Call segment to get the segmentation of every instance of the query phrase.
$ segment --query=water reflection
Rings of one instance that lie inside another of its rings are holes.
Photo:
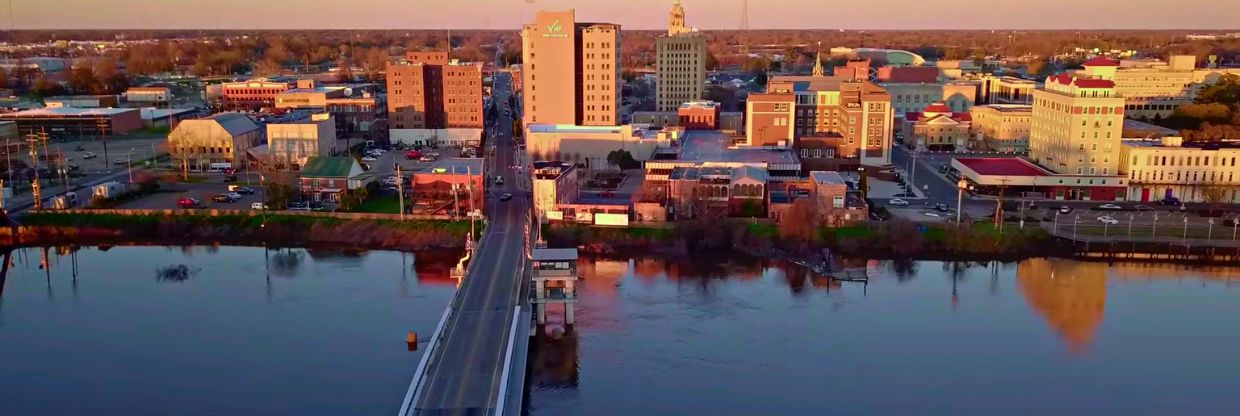
[[[1240,279],[1240,269],[1140,263],[1111,264],[1060,259],[1032,259],[1019,262],[955,262],[842,260],[842,269],[861,270],[868,279],[832,278],[780,260],[733,258],[683,262],[643,257],[628,259],[582,258],[576,326],[559,338],[539,333],[533,341],[531,415],[667,413],[735,414],[815,412],[828,406],[846,414],[909,414],[911,402],[929,403],[946,414],[993,414],[1027,405],[1026,414],[1072,413],[1110,403],[1122,412],[1155,414],[1178,407],[1217,415],[1229,401],[1207,389],[1164,385],[1162,393],[1187,398],[1182,407],[1162,400],[1162,407],[1123,401],[1146,384],[1125,374],[1136,367],[1149,377],[1202,380],[1199,384],[1218,383],[1230,376],[1214,369],[1228,347],[1240,341],[1240,334],[1209,329],[1225,316],[1240,316],[1240,304],[1230,291]],[[1165,342],[1194,345],[1214,361],[1203,365],[1154,365],[1150,362],[1175,362]],[[1033,404],[1027,390],[1052,385],[1063,400]],[[952,401],[940,392],[955,388],[970,389],[970,401]],[[885,388],[899,388],[908,400],[890,401],[879,397]],[[678,407],[682,402],[700,405],[696,408]]]

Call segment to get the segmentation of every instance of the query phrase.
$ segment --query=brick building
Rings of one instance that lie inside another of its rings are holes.
[[[460,63],[449,59],[448,52],[408,52],[402,61],[387,63],[386,76],[388,99],[389,124],[392,129],[422,129],[483,128],[485,122],[483,114],[482,63]]]
[[[559,12],[539,12],[534,23],[525,25],[522,30],[523,48],[522,83],[524,87],[523,123],[601,126],[614,126],[620,123],[619,111],[621,102],[621,30],[620,25],[605,23],[577,23],[574,10]]]

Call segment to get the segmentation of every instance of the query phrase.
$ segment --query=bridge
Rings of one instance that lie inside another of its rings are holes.
[[[506,128],[488,141],[494,144],[489,181],[497,175],[504,178],[503,186],[489,182],[487,202],[488,224],[474,251],[460,287],[445,312],[414,375],[399,412],[400,416],[437,415],[515,415],[520,413],[524,387],[526,354],[530,327],[528,257],[533,222],[528,191],[522,189],[529,177],[515,173],[511,166],[526,163],[516,155],[517,147]],[[497,74],[495,81],[495,104],[507,108],[509,77]],[[512,126],[510,115],[501,112],[495,126]],[[497,197],[504,192],[514,194],[510,201],[502,201]]]

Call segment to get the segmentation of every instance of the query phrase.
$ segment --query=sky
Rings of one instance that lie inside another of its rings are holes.
[[[576,9],[578,21],[616,22],[629,29],[665,29],[671,0],[0,0],[0,27],[7,29],[445,29],[518,29],[523,22],[531,21],[537,10]],[[1217,29],[1240,28],[1240,0],[1088,0],[1058,1],[976,0],[749,0],[749,27],[753,29],[796,28],[829,29]],[[742,0],[681,0],[687,11],[688,24],[705,30],[740,28]]]

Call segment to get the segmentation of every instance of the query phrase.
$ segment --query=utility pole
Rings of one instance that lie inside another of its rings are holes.
[[[104,155],[104,160],[107,173],[111,173],[111,162],[108,155],[106,134],[108,123],[107,119],[100,117],[96,122],[97,132],[101,142],[102,140]]]
[[[400,212],[400,219],[403,220],[405,219],[404,199],[403,189],[404,189],[401,167],[399,163],[395,163],[395,172],[397,180],[398,194],[398,204]]]
[[[46,132],[42,131],[38,133],[32,133],[27,136],[30,149],[29,151],[34,169],[34,181],[32,184],[32,193],[34,200],[34,207],[37,211],[43,209],[42,194],[39,171],[39,142],[46,139]]]

